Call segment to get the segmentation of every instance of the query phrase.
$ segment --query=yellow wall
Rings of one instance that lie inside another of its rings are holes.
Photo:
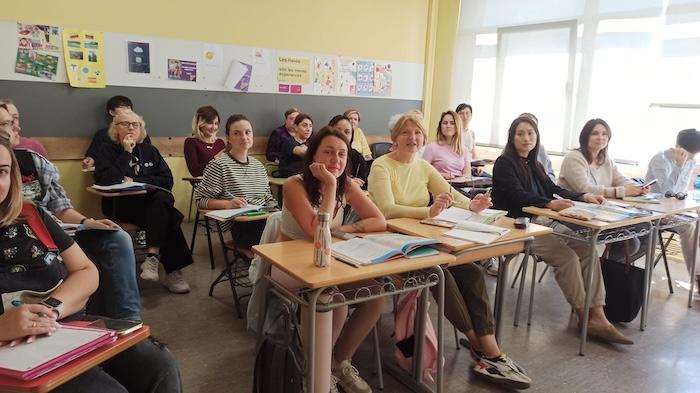
[[[180,39],[346,55],[419,63],[424,61],[427,0],[263,0],[203,1],[195,2],[188,0],[149,1],[135,0],[85,2],[76,0],[58,0],[49,2],[23,1],[8,1],[3,3],[2,18],[34,23],[54,24],[67,27],[168,37]]]

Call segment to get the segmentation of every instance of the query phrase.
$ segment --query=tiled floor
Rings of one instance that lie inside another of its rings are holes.
[[[661,265],[655,270],[648,330],[641,332],[638,320],[619,328],[635,340],[633,346],[617,346],[590,341],[586,356],[578,356],[578,341],[574,320],[570,321],[570,308],[566,303],[550,272],[536,288],[533,325],[527,326],[524,314],[520,327],[513,327],[513,311],[517,292],[511,289],[506,293],[502,343],[502,348],[527,369],[534,382],[530,391],[547,392],[700,392],[700,339],[695,331],[700,324],[700,301],[696,301],[691,309],[686,307],[687,291],[683,286],[688,277],[683,264],[670,262],[677,293],[669,295]],[[158,284],[142,282],[143,317],[156,335],[168,343],[179,361],[186,392],[250,392],[252,383],[254,338],[246,331],[245,320],[236,318],[228,284],[219,284],[212,297],[207,296],[209,284],[216,276],[222,263],[220,253],[216,254],[217,270],[210,270],[205,237],[199,235],[195,249],[195,265],[183,270],[193,289],[188,295],[172,295]],[[498,391],[499,388],[480,380],[470,373],[470,359],[466,350],[455,350],[450,324],[445,332],[446,344],[445,367],[447,392],[467,392]],[[372,374],[372,351],[368,339],[355,356],[354,364],[377,392],[377,377]],[[382,342],[385,361],[390,361],[393,350],[391,335],[392,321],[388,312],[382,319]],[[385,372],[386,393],[408,391]],[[489,277],[487,281],[493,291],[496,279]],[[192,225],[187,225],[187,234]]]

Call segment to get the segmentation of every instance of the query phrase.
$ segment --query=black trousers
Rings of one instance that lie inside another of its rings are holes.
[[[103,212],[106,216],[118,221],[137,225],[146,231],[146,247],[160,247],[160,259],[167,273],[181,269],[193,263],[192,255],[180,226],[184,216],[174,207],[174,196],[170,193],[159,189],[146,194],[123,197],[103,198],[102,204]]]

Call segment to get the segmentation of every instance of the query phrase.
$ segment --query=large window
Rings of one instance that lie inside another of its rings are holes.
[[[700,128],[700,0],[575,0],[563,1],[463,0],[458,52],[469,58],[459,60],[453,102],[470,102],[474,108],[474,118],[471,127],[476,131],[477,143],[503,145],[507,137],[507,128],[514,117],[523,112],[532,112],[539,117],[543,142],[549,151],[564,152],[577,146],[580,129],[589,118],[603,118],[611,125],[613,136],[609,150],[615,158],[645,163],[657,150],[674,145],[676,132],[684,128]]]

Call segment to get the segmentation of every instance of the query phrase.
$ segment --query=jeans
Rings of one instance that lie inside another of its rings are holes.
[[[136,264],[131,237],[125,231],[93,230],[78,231],[74,238],[76,242],[96,266],[99,272],[99,286],[96,292],[89,298],[87,308],[88,313],[119,319],[140,320],[140,296],[136,278]]]
[[[100,366],[91,369],[62,385],[53,392],[57,393],[80,392],[119,393],[178,393],[182,392],[181,378],[176,361],[168,349],[155,344],[148,339],[117,355]]]

